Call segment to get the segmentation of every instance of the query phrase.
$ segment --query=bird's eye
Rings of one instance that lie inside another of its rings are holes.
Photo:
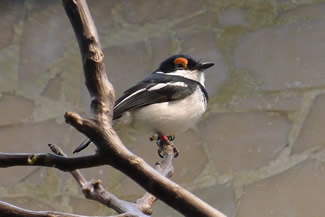
[[[175,65],[177,69],[178,68],[185,68],[183,64],[179,63]]]
[[[188,63],[188,60],[186,58],[180,57],[178,59],[177,57],[174,61],[175,67],[178,68],[186,68]]]

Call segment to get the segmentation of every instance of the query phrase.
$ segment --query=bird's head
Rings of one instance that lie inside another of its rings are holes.
[[[195,80],[203,84],[204,84],[204,76],[203,72],[214,65],[214,63],[210,62],[204,62],[198,61],[187,55],[179,54],[170,57],[161,63],[156,73],[163,73],[167,75],[176,76],[181,76],[190,79]]]

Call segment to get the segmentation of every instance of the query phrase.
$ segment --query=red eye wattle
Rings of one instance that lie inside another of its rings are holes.
[[[177,58],[174,60],[174,64],[179,67],[179,66],[183,66],[185,69],[187,67],[188,61],[186,58],[180,57],[181,58]]]

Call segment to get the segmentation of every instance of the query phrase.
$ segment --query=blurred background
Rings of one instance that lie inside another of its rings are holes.
[[[97,28],[105,56],[105,62],[109,78],[120,96],[124,90],[156,69],[161,61],[173,54],[184,53],[205,61],[214,61],[216,65],[208,70],[206,86],[210,95],[208,110],[196,127],[176,137],[175,143],[180,151],[180,156],[176,159],[173,180],[229,216],[240,217],[254,216],[317,217],[324,215],[325,181],[325,135],[324,131],[325,120],[325,0],[155,0],[119,1],[91,0],[88,4]],[[78,46],[71,26],[60,1],[46,0],[0,0],[0,152],[48,152],[47,143],[58,144],[69,156],[85,137],[64,122],[63,116],[66,111],[74,111],[89,117],[89,95],[85,87]],[[0,168],[0,200],[33,210],[53,210],[88,215],[107,215],[114,212],[99,204],[85,199],[70,175],[53,169],[30,167]],[[107,166],[81,170],[88,179],[101,179],[107,189],[123,199],[133,201],[143,195],[144,191],[123,174]],[[121,138],[131,150],[152,165],[158,159],[156,145],[143,136],[120,131]],[[158,200],[154,206],[154,216],[181,216]],[[79,155],[93,153],[93,145]]]

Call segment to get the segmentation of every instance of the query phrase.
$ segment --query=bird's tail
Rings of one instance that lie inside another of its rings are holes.
[[[88,138],[84,140],[73,152],[73,154],[77,153],[81,151],[87,147],[88,145],[92,143],[92,141]],[[116,119],[118,119],[117,117],[113,117],[113,126],[114,128],[116,123],[117,123]]]
[[[73,152],[73,154],[77,153],[81,151],[87,147],[91,142],[92,144],[92,141],[91,140],[87,138],[87,139],[84,140]]]

